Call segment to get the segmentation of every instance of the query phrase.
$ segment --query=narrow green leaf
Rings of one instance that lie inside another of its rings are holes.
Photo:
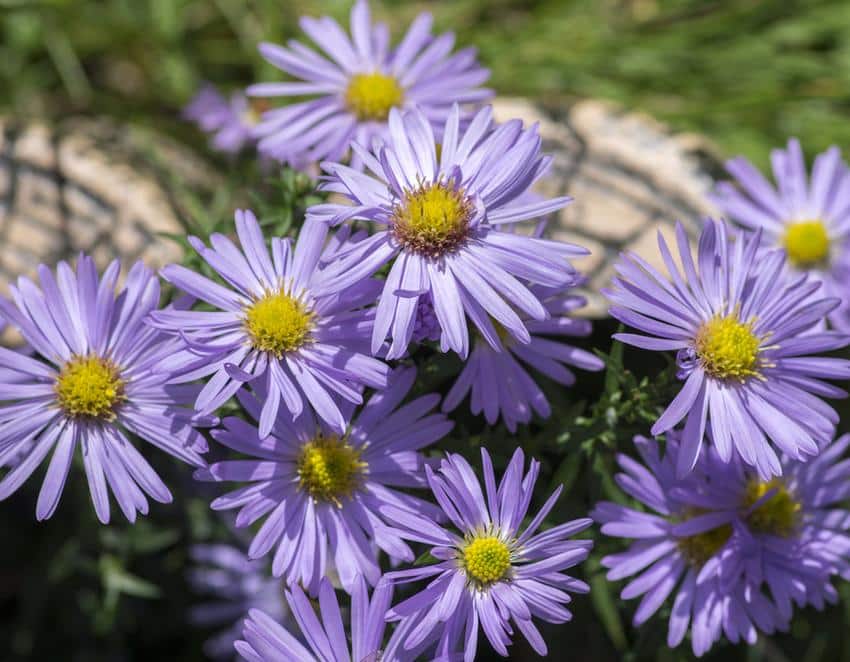
[[[414,563],[414,567],[417,567],[431,565],[439,562],[439,560],[431,555],[429,550],[418,557]]]
[[[155,585],[126,571],[115,557],[108,555],[103,555],[100,560],[101,580],[107,592],[108,602],[110,594],[125,594],[129,596],[145,599],[154,599],[160,597],[162,591]]]
[[[611,592],[611,585],[605,578],[601,572],[590,579],[591,590],[590,595],[594,609],[603,625],[612,643],[619,652],[627,650],[628,644],[621,619],[617,609],[615,599]]]

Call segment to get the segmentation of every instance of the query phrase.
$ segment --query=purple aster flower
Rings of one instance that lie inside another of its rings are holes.
[[[250,560],[243,549],[229,544],[201,544],[191,547],[190,554],[195,565],[189,571],[189,581],[196,592],[212,596],[211,600],[192,606],[189,617],[193,624],[203,627],[225,627],[204,643],[204,651],[209,657],[217,659],[232,659],[234,655],[234,644],[241,636],[243,622],[251,609],[260,609],[278,622],[283,622],[289,612],[283,600],[283,588],[280,581],[272,578],[267,562],[260,560]]]
[[[4,467],[10,469],[15,467],[27,455],[32,442],[31,440],[28,444],[20,445],[16,451],[12,454],[3,453],[2,461],[0,459],[0,468]],[[29,379],[28,375],[0,365],[0,384],[9,385],[17,383],[26,383]],[[14,419],[17,415],[15,410],[4,407],[0,407],[0,422],[5,421],[7,418]],[[24,347],[13,350],[9,350],[22,353],[26,356],[31,356],[33,352],[28,348]],[[6,323],[0,317],[0,336],[6,328]]]
[[[0,368],[0,383],[8,384],[18,382],[23,382],[27,381],[26,375],[3,365]],[[32,350],[28,347],[24,346],[9,350],[28,356],[32,356]],[[6,322],[0,316],[0,336],[1,338],[7,326]],[[4,416],[3,408],[0,408],[0,417]],[[14,411],[10,414],[14,417]]]
[[[205,84],[183,111],[183,117],[196,123],[202,131],[212,135],[211,144],[215,150],[233,154],[240,152],[244,147],[253,145],[255,141],[252,134],[264,107],[251,102],[243,93],[234,92],[228,100],[213,85]]]
[[[475,49],[465,49],[453,54],[454,36],[450,32],[434,38],[431,33],[432,17],[421,13],[397,48],[390,48],[388,28],[383,24],[372,25],[368,1],[358,0],[351,10],[351,40],[333,19],[326,17],[319,19],[301,18],[302,30],[323,50],[322,55],[296,41],[290,41],[287,48],[267,43],[258,47],[265,60],[298,80],[294,82],[256,84],[248,88],[249,95],[264,97],[314,97],[264,114],[255,134],[260,137],[259,148],[265,154],[298,167],[325,159],[340,160],[347,156],[352,140],[367,145],[388,135],[387,120],[391,110],[419,106],[434,127],[444,124],[453,102],[475,105],[492,96],[492,91],[478,87],[488,79],[489,71],[477,65]],[[358,170],[363,166],[358,154],[353,154],[352,165]]]
[[[539,217],[568,204],[568,197],[528,202],[525,192],[546,171],[551,158],[540,155],[540,138],[535,127],[524,130],[519,119],[492,129],[490,107],[480,111],[463,134],[460,130],[460,112],[455,105],[446,125],[439,158],[431,126],[419,109],[407,113],[389,112],[390,141],[372,154],[355,144],[371,175],[339,164],[322,165],[331,175],[324,189],[347,196],[354,205],[323,204],[308,209],[308,224],[324,222],[334,225],[354,218],[370,220],[382,228],[343,255],[325,272],[325,286],[331,290],[348,286],[392,261],[378,305],[372,340],[373,354],[388,335],[392,337],[388,358],[403,357],[413,336],[420,299],[430,297],[439,326],[442,351],[453,350],[465,358],[469,348],[467,316],[495,347],[492,319],[520,343],[530,343],[530,334],[521,315],[537,321],[549,318],[545,306],[524,283],[528,282],[551,287],[566,287],[576,282],[579,276],[567,259],[587,253],[584,249],[568,244],[497,230],[500,226]]]
[[[10,379],[13,379],[19,374],[2,366],[0,366],[0,382],[6,382]],[[7,326],[4,319],[0,316],[0,336],[1,338]]]
[[[572,386],[576,377],[567,365],[597,372],[604,367],[604,362],[591,353],[545,336],[582,337],[591,333],[591,323],[587,320],[574,319],[568,314],[586,304],[586,298],[562,290],[531,287],[531,291],[540,298],[550,317],[542,321],[532,320],[525,322],[532,337],[528,344],[520,344],[510,337],[505,337],[500,350],[494,349],[491,344],[480,337],[476,338],[472,352],[461,373],[443,402],[442,409],[447,412],[454,410],[471,391],[471,412],[477,415],[483,412],[488,423],[494,425],[500,416],[510,431],[515,433],[518,423],[530,423],[533,412],[544,418],[549,418],[551,411],[548,400],[522,364],[526,364],[563,386]],[[500,340],[497,328],[491,332],[495,340]]]
[[[610,315],[648,335],[624,333],[613,336],[626,343],[648,350],[677,350],[678,377],[685,382],[682,389],[651,429],[654,436],[669,430],[685,418],[682,449],[678,455],[680,476],[691,470],[697,461],[708,425],[721,460],[730,462],[734,450],[764,478],[783,473],[776,449],[799,461],[815,454],[832,439],[839,415],[818,396],[843,397],[847,394],[823,380],[850,378],[850,361],[816,355],[848,345],[848,336],[814,328],[838,304],[838,300],[815,297],[821,283],[790,274],[784,267],[785,257],[782,251],[771,251],[756,258],[760,242],[759,232],[751,236],[729,233],[725,223],[709,220],[701,234],[695,265],[684,230],[678,225],[676,232],[683,273],[678,268],[663,238],[659,234],[659,247],[672,280],[665,277],[636,255],[628,254],[616,265],[620,276],[613,279],[614,288],[606,293],[612,303]]]
[[[512,633],[511,620],[539,654],[546,655],[547,647],[532,620],[538,618],[551,623],[566,623],[572,616],[565,606],[572,600],[568,592],[586,593],[590,587],[562,572],[585,560],[593,544],[588,540],[570,540],[571,536],[587,528],[593,522],[586,518],[558,525],[538,534],[538,529],[557,502],[562,487],[557,488],[526,527],[522,526],[530,505],[540,465],[534,460],[525,476],[523,451],[517,448],[498,487],[488,452],[481,448],[486,496],[469,463],[462,456],[451,454],[443,460],[437,473],[426,467],[429,484],[444,513],[459,531],[455,533],[435,523],[427,514],[411,513],[387,504],[382,511],[404,529],[406,537],[432,546],[430,553],[440,562],[427,566],[387,574],[390,581],[432,580],[425,589],[394,607],[388,614],[389,619],[402,620],[402,627],[410,629],[402,644],[407,651],[426,642],[437,640],[436,659],[445,659],[460,649],[466,662],[475,659],[480,624],[494,649],[507,657]]]
[[[846,532],[850,527],[850,512],[842,506],[850,494],[850,463],[841,460],[850,443],[850,435],[845,435],[829,445],[813,460],[803,463],[782,456],[783,476],[766,481],[735,458],[730,466],[722,462],[713,448],[708,454],[703,472],[710,482],[702,488],[699,500],[692,503],[694,507],[714,513],[709,517],[734,520],[740,539],[740,562],[726,565],[727,585],[743,581],[750,585],[765,585],[784,620],[790,620],[794,603],[803,606],[810,604],[819,609],[838,600],[838,593],[829,581],[832,576],[850,577],[850,540]]]
[[[0,466],[18,455],[17,464],[0,480],[0,499],[5,499],[19,488],[52,449],[53,453],[36,505],[37,520],[48,519],[56,510],[76,449],[80,449],[96,514],[103,524],[110,520],[110,489],[125,516],[133,523],[137,513],[148,514],[147,496],[162,504],[172,501],[171,493],[130,439],[130,433],[196,467],[206,466],[199,452],[207,450],[204,438],[191,424],[209,424],[212,420],[194,419],[190,404],[197,393],[196,387],[168,385],[161,368],[172,356],[179,356],[182,344],[143,323],[159,303],[160,289],[156,276],[141,263],[136,263],[127,275],[126,286],[115,294],[121,264],[113,262],[99,279],[93,259],[81,255],[75,273],[66,262],[59,263],[55,275],[44,264],[38,268],[41,288],[27,278],[18,278],[17,287],[10,287],[14,303],[0,298],[0,311],[17,328],[35,353],[32,357],[0,347],[0,356],[6,368],[18,374],[16,379],[0,382]]]
[[[762,229],[762,241],[766,246],[783,248],[787,253],[789,266],[796,271],[810,274],[823,282],[825,295],[842,299],[842,305],[831,311],[829,318],[833,325],[845,331],[850,329],[850,301],[845,295],[850,282],[850,171],[841,157],[839,148],[834,146],[816,157],[809,181],[800,142],[792,138],[785,150],[773,150],[771,157],[777,188],[773,187],[749,161],[740,156],[727,162],[727,170],[735,179],[735,183],[723,182],[718,185],[712,199],[727,215],[748,229]]]
[[[201,480],[248,482],[244,486],[215,500],[211,506],[217,510],[240,509],[235,524],[242,528],[265,518],[249,549],[249,558],[259,558],[275,549],[272,566],[274,576],[285,576],[287,584],[300,583],[315,593],[329,561],[333,562],[342,584],[350,593],[359,574],[374,586],[380,577],[378,550],[385,550],[393,559],[411,562],[416,557],[394,527],[380,513],[382,506],[390,504],[402,512],[436,515],[438,511],[429,504],[396,488],[424,487],[424,456],[418,451],[444,437],[453,426],[442,414],[430,413],[439,403],[439,395],[425,395],[399,407],[415,380],[415,369],[395,370],[386,389],[373,395],[352,421],[346,434],[340,434],[314,418],[309,410],[293,421],[288,414],[278,416],[267,439],[261,438],[256,428],[239,418],[224,419],[224,429],[212,432],[218,442],[251,458],[219,462],[197,473]],[[248,412],[256,418],[260,415],[260,403],[251,397],[240,398]]]
[[[328,579],[322,579],[319,590],[318,615],[308,598],[297,584],[286,590],[286,598],[302,634],[300,641],[268,614],[258,610],[252,610],[244,625],[243,640],[236,642],[236,649],[247,662],[376,662],[401,662],[398,644],[401,631],[397,630],[384,647],[386,625],[385,614],[392,599],[393,585],[383,580],[379,583],[370,599],[366,582],[361,575],[355,579],[351,602],[350,643],[335,592]]]
[[[289,239],[272,238],[271,259],[258,222],[250,211],[237,211],[235,218],[241,250],[222,234],[212,234],[209,249],[198,238],[190,237],[191,244],[229,287],[219,284],[184,267],[170,264],[161,271],[164,278],[189,294],[215,307],[216,311],[161,311],[151,316],[157,327],[182,335],[195,355],[172,366],[181,375],[174,380],[187,382],[212,375],[194,403],[201,413],[212,413],[246,384],[262,385],[267,395],[259,421],[261,438],[268,435],[282,402],[287,414],[297,418],[311,409],[336,432],[344,432],[346,424],[339,402],[361,403],[363,387],[385,388],[389,369],[383,362],[366,355],[374,312],[362,308],[375,300],[375,284],[363,281],[336,295],[324,296],[315,287],[326,230],[314,224],[303,230],[294,249]]]
[[[682,452],[679,435],[669,433],[663,459],[656,441],[641,437],[634,440],[643,464],[625,455],[617,456],[623,472],[614,477],[620,488],[647,508],[639,510],[612,502],[599,502],[592,515],[600,523],[602,534],[634,540],[625,552],[604,557],[601,564],[610,569],[607,578],[612,581],[633,577],[620,594],[624,600],[642,597],[633,619],[635,627],[644,624],[675,591],[669,622],[667,644],[672,648],[680,645],[690,627],[693,653],[700,657],[723,635],[735,644],[742,639],[753,645],[759,631],[769,634],[788,627],[789,619],[763,591],[758,583],[744,581],[739,570],[745,558],[735,512],[716,508],[711,496],[734,475],[734,464],[707,460],[704,454],[696,471],[683,478],[677,478],[678,455]],[[771,510],[751,501],[745,508],[754,507],[768,519]]]
[[[442,334],[440,324],[435,311],[431,294],[427,292],[420,296],[414,318],[414,326],[411,338],[414,343],[433,342],[438,342]],[[547,224],[547,218],[538,222],[531,235],[537,238],[542,237]],[[521,199],[530,202],[535,202],[544,200],[543,196],[529,190]],[[505,231],[514,232],[520,224],[516,223],[502,226]]]

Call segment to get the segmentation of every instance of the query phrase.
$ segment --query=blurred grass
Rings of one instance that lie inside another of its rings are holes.
[[[850,141],[850,4],[845,0],[474,0],[431,1],[385,0],[374,3],[376,12],[392,24],[396,37],[416,12],[427,8],[435,14],[438,29],[455,29],[461,44],[478,46],[483,61],[493,69],[492,85],[503,94],[519,94],[556,104],[580,97],[602,97],[654,115],[679,129],[704,132],[729,153],[743,153],[765,165],[769,148],[792,135],[799,136],[810,153],[836,142],[844,148]],[[230,88],[279,75],[257,57],[255,45],[261,40],[281,41],[296,34],[299,14],[330,14],[345,20],[350,0],[0,0],[0,106],[21,114],[59,117],[72,112],[97,112],[129,117],[189,135],[191,130],[176,123],[175,113],[204,78]]]

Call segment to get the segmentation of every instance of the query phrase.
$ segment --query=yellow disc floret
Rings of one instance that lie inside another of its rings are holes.
[[[747,523],[754,531],[784,537],[789,536],[796,528],[798,516],[801,507],[781,480],[775,479],[765,483],[756,478],[749,481],[746,492],[744,507],[750,508],[771,491],[771,495],[766,499],[754,510],[748,516]]]
[[[787,228],[783,244],[789,260],[797,268],[808,268],[827,261],[829,256],[830,246],[830,240],[824,223],[819,220],[806,220],[790,223]]]
[[[469,234],[469,222],[473,213],[472,204],[462,190],[439,182],[425,185],[407,193],[404,198],[394,209],[392,223],[392,231],[397,240],[408,250],[431,257],[438,257],[460,246]]]
[[[326,436],[322,435],[303,445],[296,462],[300,487],[315,499],[340,504],[342,498],[350,497],[361,481],[367,464],[361,460],[360,451],[352,446],[346,441],[335,436]]]
[[[733,531],[732,526],[728,524],[724,524],[707,531],[678,539],[678,547],[686,559],[695,566],[700,567],[713,556],[722,549],[732,535]]]
[[[760,340],[753,331],[755,320],[745,323],[740,322],[736,314],[731,314],[723,317],[717,316],[704,323],[698,332],[695,341],[696,352],[706,372],[714,378],[743,380],[758,374],[758,364]]]
[[[313,323],[313,315],[301,301],[281,290],[267,295],[251,304],[245,311],[245,326],[254,348],[279,356],[297,349],[309,341]]]
[[[259,124],[263,114],[272,108],[271,104],[267,99],[259,98],[253,98],[248,100],[248,104],[241,118],[245,124],[252,126]]]
[[[74,357],[63,366],[55,385],[58,403],[67,416],[78,418],[92,418],[106,420],[114,418],[116,408],[124,398],[124,384],[116,366],[110,362],[95,355],[91,355],[84,357]]]
[[[390,110],[401,105],[404,99],[404,90],[394,77],[378,72],[356,74],[351,77],[345,93],[345,103],[349,110],[361,121],[385,121],[388,117]]]
[[[504,578],[511,567],[511,555],[507,544],[495,536],[488,535],[473,538],[462,550],[462,563],[469,578],[480,585],[488,585]]]

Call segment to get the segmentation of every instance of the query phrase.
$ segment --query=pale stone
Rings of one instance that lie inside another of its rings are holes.
[[[614,167],[609,163],[597,162],[588,159],[582,163],[581,178],[590,182],[602,189],[612,191],[614,195],[624,196],[647,208],[664,208],[669,204],[651,184],[648,179],[636,177],[634,172],[628,172]]]
[[[663,191],[665,195],[683,197],[704,215],[715,211],[707,200],[705,195],[711,187],[712,179],[701,169],[700,164],[690,153],[696,148],[692,133],[683,142],[671,135],[662,124],[643,114],[625,114],[610,104],[596,101],[585,101],[575,105],[570,114],[570,120],[581,137],[590,137],[589,149],[603,157],[642,174]]]
[[[549,196],[568,194],[575,200],[553,218],[548,227],[549,236],[593,247],[591,241],[602,249],[576,263],[589,278],[586,294],[590,303],[580,314],[595,317],[606,316],[608,305],[599,290],[610,284],[615,262],[622,250],[632,250],[665,273],[656,240],[658,230],[669,239],[673,237],[675,222],[681,222],[689,237],[696,238],[705,216],[718,215],[706,197],[713,184],[709,172],[719,171],[721,167],[716,148],[703,137],[693,134],[676,135],[660,123],[645,115],[625,112],[611,104],[594,100],[582,101],[551,114],[535,104],[516,99],[497,99],[494,103],[496,119],[503,122],[513,117],[540,124],[545,151],[553,156],[553,165],[539,192]]]
[[[591,254],[581,257],[572,259],[571,262],[576,268],[584,274],[591,274],[602,264],[606,257],[606,247],[601,243],[589,237],[558,228],[549,233],[549,237],[555,240],[580,246],[589,250]]]
[[[670,276],[669,272],[664,262],[658,247],[658,238],[659,234],[663,237],[672,255],[673,262],[680,271],[683,267],[677,247],[674,226],[666,224],[657,224],[647,230],[633,242],[627,246],[626,250],[633,252],[642,257],[648,264],[656,269],[663,275]],[[692,252],[695,247],[692,242]]]
[[[17,136],[14,145],[14,158],[23,163],[47,169],[52,169],[56,167],[56,151],[53,144],[52,133],[47,126],[39,123],[34,123],[23,127]]]
[[[68,221],[68,237],[72,250],[77,251],[90,251],[97,243],[101,233],[95,225],[89,219],[78,217],[71,217]]]
[[[155,251],[151,245],[143,251],[139,257],[143,262],[152,268],[157,269],[172,263],[178,263],[182,260],[183,252],[181,246],[174,241],[166,240],[156,246]]]
[[[35,277],[39,261],[38,257],[26,250],[16,245],[12,250],[4,250],[2,256],[0,256],[0,271],[5,276],[2,289],[4,293],[8,293],[8,285],[15,282],[19,276]]]
[[[184,233],[170,184],[211,195],[221,180],[202,159],[183,146],[148,129],[123,126],[109,120],[74,119],[66,121],[55,131],[40,123],[0,118],[0,226],[4,233],[0,253],[0,291],[5,291],[9,282],[22,273],[30,274],[39,262],[51,263],[63,258],[73,259],[81,249],[92,254],[101,269],[116,257],[121,258],[125,270],[141,255],[153,269],[182,259],[181,245],[160,235]],[[9,191],[16,192],[10,201]]]
[[[144,249],[147,238],[133,223],[122,223],[111,236],[112,242],[119,254],[131,256],[139,254]]]
[[[16,252],[23,250],[42,256],[46,262],[60,254],[65,246],[64,238],[62,234],[55,232],[54,228],[41,224],[31,217],[17,215],[11,219],[5,233],[4,248],[6,252]]]
[[[102,243],[93,248],[88,251],[98,265],[108,265],[116,256],[114,249],[109,245],[105,243]],[[123,273],[126,274],[127,268],[126,260],[122,260]]]
[[[17,176],[14,204],[17,214],[34,218],[44,224],[49,226],[55,230],[61,230],[63,222],[60,200],[61,193],[56,179],[40,173],[22,169]]]
[[[538,123],[540,133],[543,138],[558,140],[564,137],[564,129],[549,118],[530,101],[519,98],[502,98],[493,104],[493,117],[496,122],[503,123],[513,119],[522,119],[526,125]]]
[[[568,193],[574,198],[573,202],[561,211],[560,225],[567,229],[578,230],[596,237],[603,241],[623,241],[633,236],[650,221],[650,217],[643,208],[635,204],[627,198],[615,196],[612,191],[606,191],[596,186],[590,185],[583,179],[568,187]]]

